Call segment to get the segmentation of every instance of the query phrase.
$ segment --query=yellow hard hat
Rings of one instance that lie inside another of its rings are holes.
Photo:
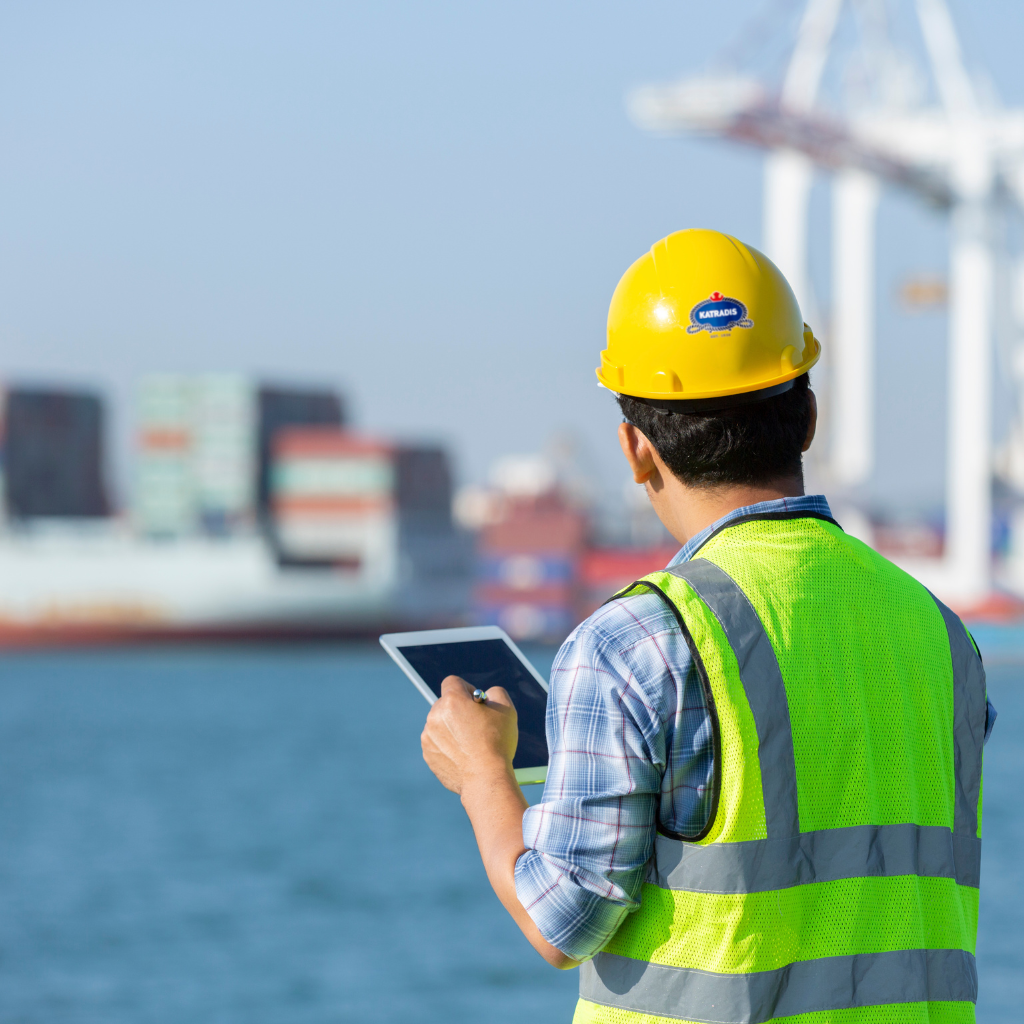
[[[794,293],[778,268],[762,253],[731,236],[713,230],[691,229],[675,232],[658,242],[626,271],[613,294],[608,316],[607,345],[596,373],[601,384],[613,392],[645,399],[687,404],[694,399],[694,408],[714,408],[708,400],[737,395],[723,406],[764,398],[788,389],[795,378],[807,372],[818,360],[821,346],[803,320]]]

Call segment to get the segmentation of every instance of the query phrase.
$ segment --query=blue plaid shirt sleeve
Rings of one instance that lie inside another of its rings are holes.
[[[602,948],[630,911],[637,908],[659,816],[675,826],[686,819],[706,820],[713,765],[710,724],[701,688],[688,649],[671,611],[657,595],[638,594],[605,605],[573,633],[560,650],[552,670],[547,722],[550,763],[542,801],[525,812],[523,827],[526,850],[515,867],[518,897],[548,942],[579,961],[586,960]],[[677,726],[691,738],[684,745],[690,756],[679,757],[673,741]]]
[[[550,760],[542,801],[524,813],[523,831],[525,850],[516,864],[516,894],[545,938],[564,953],[583,962],[600,950],[631,911],[636,909],[658,825],[680,835],[697,835],[710,815],[714,782],[713,726],[700,679],[673,612],[658,595],[637,592],[604,605],[573,632],[558,653],[552,671],[546,726]],[[691,539],[672,561],[672,565],[688,560],[715,531],[736,518],[751,514],[804,511],[816,515],[831,516],[825,497],[813,494],[739,508]]]

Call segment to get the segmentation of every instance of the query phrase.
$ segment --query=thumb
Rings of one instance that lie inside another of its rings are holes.
[[[488,689],[486,692],[487,700],[507,707],[514,708],[514,705],[506,690],[500,686],[495,686]]]

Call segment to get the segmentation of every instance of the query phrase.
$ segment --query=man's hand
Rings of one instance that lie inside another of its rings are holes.
[[[521,823],[527,804],[511,767],[518,740],[517,714],[507,693],[502,687],[488,688],[486,704],[473,701],[473,687],[458,676],[449,676],[442,682],[442,695],[429,712],[421,740],[424,760],[445,787],[459,794],[473,827],[484,865],[496,894],[537,951],[552,965],[564,969],[578,965],[545,939],[517,897],[515,886],[515,865],[525,850]]]
[[[510,773],[518,739],[517,714],[507,693],[502,687],[492,687],[486,691],[487,703],[477,703],[472,699],[473,687],[458,676],[449,676],[442,682],[442,695],[429,712],[421,740],[424,759],[428,766],[447,789],[462,795],[465,784],[471,776],[481,777]]]

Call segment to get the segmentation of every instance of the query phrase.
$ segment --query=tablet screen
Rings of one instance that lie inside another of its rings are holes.
[[[545,733],[546,694],[504,641],[495,638],[448,643],[403,646],[398,648],[403,656],[432,690],[440,697],[442,680],[449,675],[458,675],[474,687],[483,690],[498,684],[506,689],[517,711],[519,735],[513,768],[543,767],[549,762]]]

